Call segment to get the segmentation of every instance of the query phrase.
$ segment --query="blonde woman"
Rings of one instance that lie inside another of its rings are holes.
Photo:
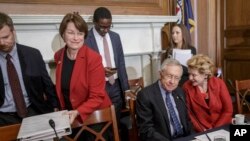
[[[187,61],[188,66],[189,80],[182,86],[186,94],[186,99],[189,110],[189,114],[195,131],[199,132],[231,123],[231,120],[233,111],[231,98],[229,94],[228,90],[223,80],[219,78],[213,76],[214,69],[215,69],[213,61],[209,57],[205,55],[200,54],[194,56]],[[199,124],[196,119],[196,117],[199,121]]]

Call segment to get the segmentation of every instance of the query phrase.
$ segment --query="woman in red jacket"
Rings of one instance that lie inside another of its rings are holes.
[[[195,131],[199,132],[231,123],[232,116],[233,110],[232,105],[232,101],[227,88],[223,80],[219,78],[213,76],[214,68],[215,70],[214,64],[211,59],[207,56],[201,54],[193,56],[187,63],[188,64],[189,80],[184,84],[183,88],[186,94],[186,99],[189,110],[189,115],[193,124]]]
[[[88,28],[86,23],[81,16],[77,13],[67,13],[63,19],[60,25],[59,32],[61,36],[66,44],[65,47],[56,52],[54,57],[56,64],[56,85],[57,95],[60,102],[61,109],[65,109],[69,110],[68,114],[69,114],[71,124],[77,118],[81,123],[93,112],[98,109],[106,108],[112,104],[105,90],[105,76],[103,67],[100,55],[89,48],[84,44],[84,39],[87,35],[88,31]]]

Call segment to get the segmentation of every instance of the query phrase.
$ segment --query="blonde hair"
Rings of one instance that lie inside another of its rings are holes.
[[[198,54],[196,55],[195,55],[190,59],[187,61],[188,68],[191,69],[197,69],[200,74],[205,74],[209,76],[207,77],[210,77],[214,75],[215,67],[213,61],[207,56],[202,54]]]

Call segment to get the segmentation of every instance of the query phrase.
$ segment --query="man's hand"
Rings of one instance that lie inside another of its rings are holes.
[[[132,92],[129,90],[130,91],[125,91],[125,97],[126,101],[128,99],[134,99],[135,101],[136,97],[136,94]]]
[[[54,112],[56,112],[60,110],[58,108],[54,108]]]
[[[117,73],[117,70],[114,68],[106,67],[104,68],[105,72],[105,76],[108,77],[112,76],[113,74]]]

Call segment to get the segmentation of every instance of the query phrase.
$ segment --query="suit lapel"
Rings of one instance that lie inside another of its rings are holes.
[[[195,102],[202,107],[208,110],[209,108],[205,101],[204,100],[201,95],[202,95],[198,87],[196,87],[198,86],[194,87],[193,91],[195,91],[191,94],[193,94],[194,102]]]
[[[169,114],[167,111],[164,100],[161,94],[160,87],[159,89],[158,81],[157,81],[154,86],[155,97],[156,101],[157,102],[162,114],[163,114],[163,116],[165,120],[167,127],[168,125],[169,130],[170,131],[170,126],[168,114]],[[171,133],[169,131],[169,134]]]
[[[86,51],[86,46],[83,46],[78,52],[76,60],[74,66],[71,79],[70,86],[70,90],[72,91],[76,85],[77,81],[78,83],[79,77],[79,76],[85,68],[85,64],[86,64],[85,60],[85,56],[87,49]]]
[[[19,44],[17,44],[16,47],[17,47],[17,51],[19,59],[20,67],[21,67],[22,75],[25,87],[26,90],[28,94],[30,93],[29,90],[29,80],[26,74],[27,64],[26,66],[25,58],[25,54],[22,47],[21,48]]]
[[[180,97],[177,91],[176,90],[172,92],[172,95],[174,99],[179,116],[180,120],[180,121],[184,127],[185,124],[183,123],[186,123],[186,119],[184,109],[186,109],[185,105],[183,104],[186,104],[182,102],[184,101],[182,101],[178,98],[177,97],[177,96]]]
[[[88,37],[90,44],[89,42],[89,47],[93,49],[94,50],[99,53],[99,50],[94,36],[93,29],[93,27],[90,31],[88,36],[90,37]]]
[[[109,32],[110,38],[112,45],[114,57],[115,65],[118,66],[118,62],[117,51],[117,50],[116,46],[117,48],[116,41],[114,34],[111,32]]]
[[[0,108],[1,106],[4,102],[5,95],[4,82],[2,74],[2,70],[0,66]]]

